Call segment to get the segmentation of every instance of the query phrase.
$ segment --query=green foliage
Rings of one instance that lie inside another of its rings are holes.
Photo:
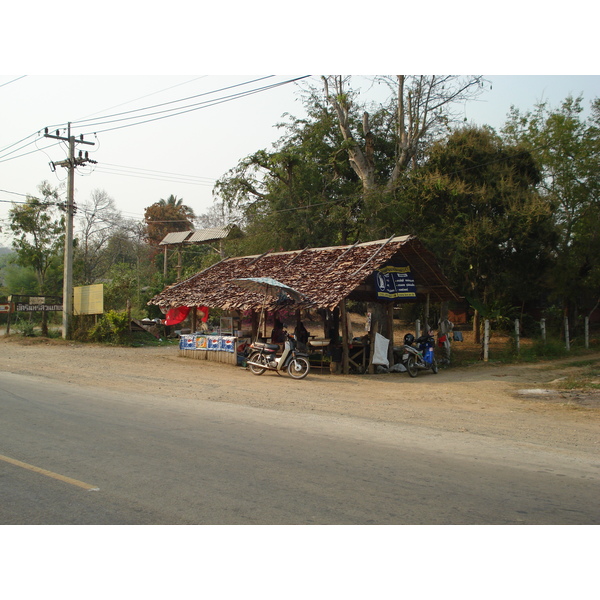
[[[130,338],[129,325],[129,321],[127,313],[119,312],[112,310],[105,312],[95,325],[88,331],[88,340],[96,342],[118,345],[123,345]]]
[[[571,309],[572,315],[580,311],[589,312],[600,296],[600,236],[597,225],[600,217],[598,201],[600,189],[600,100],[594,99],[591,116],[586,122],[582,117],[582,98],[567,97],[557,109],[552,109],[545,103],[538,104],[534,111],[523,114],[514,107],[503,131],[505,138],[516,141],[531,151],[542,171],[540,186],[542,197],[552,209],[557,236],[553,256],[553,266],[548,272],[548,281],[552,289],[552,298],[561,301],[564,308]]]
[[[13,206],[9,213],[11,231],[13,235],[13,247],[18,257],[18,263],[25,267],[30,267],[34,270],[37,280],[37,292],[41,294],[60,294],[61,282],[59,274],[62,261],[64,238],[64,220],[62,216],[57,215],[59,203],[57,190],[51,188],[47,181],[38,186],[42,199],[29,196],[24,204]]]
[[[444,270],[461,294],[485,300],[485,304],[521,304],[525,301],[534,302],[540,290],[553,239],[550,208],[538,197],[535,187],[539,181],[539,174],[530,153],[504,142],[488,128],[467,127],[454,132],[446,139],[433,146],[424,165],[407,175],[396,191],[397,201],[389,204],[382,215],[395,231],[407,229],[418,236],[437,257]]]
[[[31,320],[27,320],[22,318],[18,318],[16,322],[14,323],[13,328],[18,332],[24,337],[35,337],[35,325]]]

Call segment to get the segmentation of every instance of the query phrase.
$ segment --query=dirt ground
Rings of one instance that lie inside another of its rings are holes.
[[[173,400],[224,402],[280,411],[289,411],[373,420],[383,423],[402,423],[426,427],[435,435],[435,431],[462,432],[505,439],[510,442],[598,456],[600,451],[600,391],[559,391],[556,384],[564,377],[576,375],[578,369],[573,358],[529,364],[509,365],[486,363],[441,369],[437,375],[425,371],[412,380],[406,373],[370,375],[338,375],[310,373],[306,379],[298,381],[269,372],[259,377],[240,367],[180,357],[176,345],[165,347],[112,347],[10,335],[0,338],[0,370],[68,382],[83,386],[100,387],[124,393],[147,394],[149,403],[168,403]],[[586,356],[586,360],[600,360],[598,353]]]

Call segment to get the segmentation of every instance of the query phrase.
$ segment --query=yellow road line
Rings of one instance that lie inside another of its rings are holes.
[[[29,464],[6,456],[0,455],[0,460],[49,477],[62,481],[66,483],[80,487],[89,491],[98,491],[99,488],[81,481],[64,476]]]

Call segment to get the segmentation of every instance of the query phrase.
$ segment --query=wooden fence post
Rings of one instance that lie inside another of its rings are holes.
[[[566,351],[570,351],[569,327],[569,324],[568,317],[565,317],[564,322],[565,339]]]
[[[490,326],[490,322],[486,319],[484,322],[484,329],[483,352],[483,358],[484,362],[487,362],[489,357],[489,344]]]
[[[520,352],[520,326],[519,319],[517,318],[514,325],[515,329],[515,335],[516,351],[518,355]]]
[[[589,350],[589,318],[587,315],[584,320],[584,324],[585,348]]]
[[[540,322],[542,340],[545,345],[546,342],[546,322],[545,318],[542,318]]]

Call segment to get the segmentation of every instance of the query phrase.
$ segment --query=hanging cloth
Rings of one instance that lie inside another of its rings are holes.
[[[190,308],[188,307],[182,306],[180,307],[171,308],[167,313],[165,317],[165,325],[169,326],[178,324],[184,321],[188,315]]]

